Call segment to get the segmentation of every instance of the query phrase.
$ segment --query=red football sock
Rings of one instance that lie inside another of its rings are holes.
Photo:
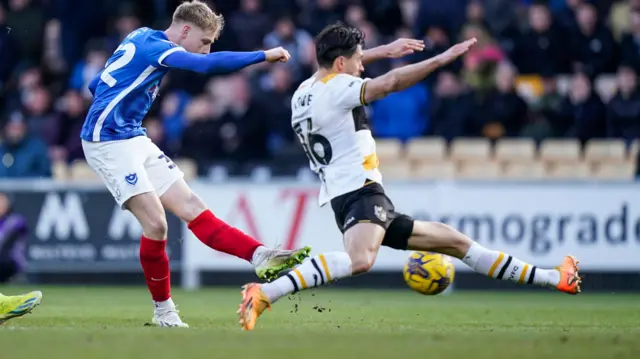
[[[210,210],[206,210],[195,219],[188,224],[188,227],[200,241],[211,248],[221,252],[236,256],[250,262],[256,249],[262,245],[261,243],[237,229],[229,225],[216,217]]]
[[[166,241],[151,240],[142,235],[140,247],[140,260],[147,285],[154,301],[158,302],[167,301],[170,297],[170,273],[169,260],[165,249],[166,245]]]

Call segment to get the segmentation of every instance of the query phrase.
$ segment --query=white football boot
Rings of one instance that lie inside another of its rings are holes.
[[[179,315],[179,312],[176,308],[171,301],[170,305],[165,304],[164,308],[160,305],[156,304],[156,307],[154,311],[154,315],[152,320],[152,324],[159,327],[170,327],[189,328],[188,324],[183,322]]]

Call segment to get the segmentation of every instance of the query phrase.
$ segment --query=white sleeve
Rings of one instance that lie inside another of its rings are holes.
[[[369,79],[365,79],[345,74],[341,74],[336,76],[327,82],[327,86],[331,86],[331,91],[334,93],[336,104],[342,108],[351,109],[366,105],[364,96],[366,84]]]

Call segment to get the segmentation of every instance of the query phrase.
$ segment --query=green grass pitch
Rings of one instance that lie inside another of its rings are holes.
[[[640,295],[622,294],[585,294],[575,297],[549,292],[492,293],[456,292],[447,296],[426,297],[409,291],[388,291],[321,289],[275,303],[271,312],[264,314],[254,332],[241,332],[235,313],[240,296],[239,289],[209,289],[191,293],[175,290],[173,295],[185,321],[191,325],[190,329],[149,328],[143,325],[151,319],[152,310],[146,288],[76,287],[43,287],[43,303],[31,314],[0,326],[0,359],[123,359],[274,358],[329,359],[414,358],[427,359],[436,358],[493,359],[500,358],[597,359],[640,358]],[[32,288],[0,287],[0,293],[13,294]]]

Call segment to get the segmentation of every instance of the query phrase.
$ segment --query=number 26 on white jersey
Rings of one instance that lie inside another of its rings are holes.
[[[294,131],[298,137],[303,147],[304,151],[312,165],[314,170],[320,174],[321,180],[324,180],[324,174],[323,167],[330,164],[333,154],[331,144],[327,138],[319,134],[314,134],[311,132],[313,127],[312,118],[308,118],[296,123],[293,127]]]

